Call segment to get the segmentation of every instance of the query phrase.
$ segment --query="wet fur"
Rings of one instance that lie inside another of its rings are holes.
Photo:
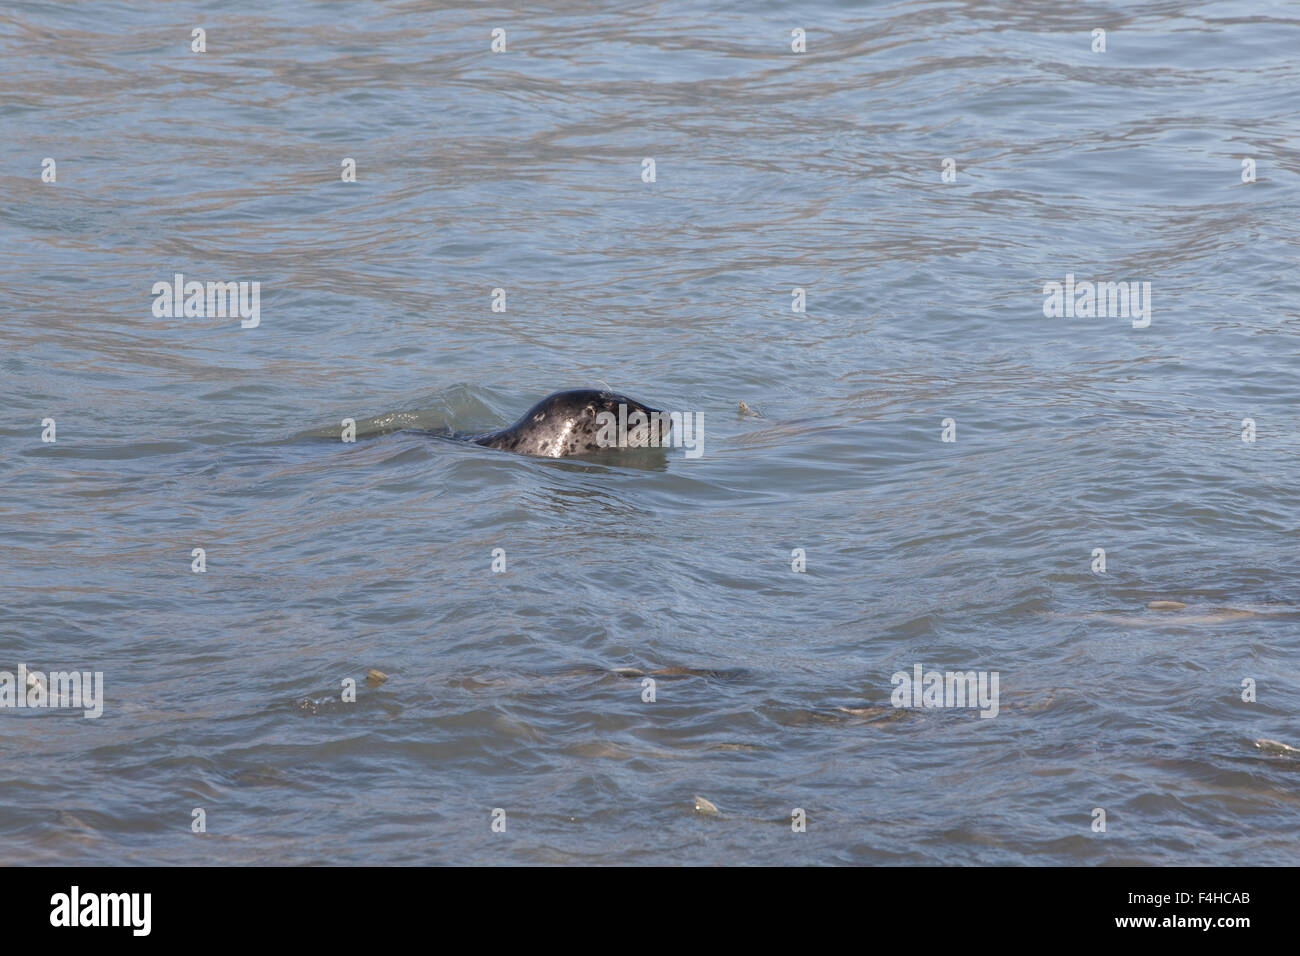
[[[471,438],[477,444],[522,454],[543,457],[575,457],[613,450],[607,446],[601,446],[597,439],[603,423],[597,418],[601,412],[611,413],[617,420],[620,403],[626,405],[628,417],[638,410],[648,417],[662,412],[617,393],[587,389],[578,389],[554,393],[534,405],[515,423],[508,428]],[[659,438],[660,446],[666,441],[670,428],[665,425]]]

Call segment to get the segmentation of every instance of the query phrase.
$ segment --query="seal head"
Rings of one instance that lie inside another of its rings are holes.
[[[530,408],[516,423],[505,429],[472,438],[475,443],[489,447],[540,457],[570,457],[588,455],[616,449],[665,446],[671,427],[667,414],[620,394],[590,389],[577,389],[554,393]]]

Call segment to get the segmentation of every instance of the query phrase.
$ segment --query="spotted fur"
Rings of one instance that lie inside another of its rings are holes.
[[[537,403],[514,424],[507,428],[470,439],[481,445],[522,454],[543,457],[573,457],[594,454],[612,449],[602,448],[597,440],[603,424],[598,417],[601,412],[610,412],[617,421],[620,403],[626,406],[629,417],[639,410],[653,422],[660,422],[655,416],[665,414],[622,395],[606,391],[579,389],[554,393]],[[659,428],[658,444],[666,444],[671,427],[665,418]]]

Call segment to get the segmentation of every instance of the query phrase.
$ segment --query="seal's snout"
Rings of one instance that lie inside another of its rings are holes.
[[[594,453],[608,447],[643,447],[647,445],[664,445],[671,430],[671,420],[668,413],[613,392],[578,389],[555,393],[539,402],[511,427],[471,439],[479,444],[526,454],[548,457],[564,457]]]

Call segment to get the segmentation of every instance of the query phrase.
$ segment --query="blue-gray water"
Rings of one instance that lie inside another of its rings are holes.
[[[0,668],[102,670],[108,699],[99,720],[40,711],[0,711],[0,831],[7,863],[1284,863],[1296,860],[1300,759],[1255,746],[1263,738],[1300,746],[1299,472],[1300,8],[1293,3],[658,3],[482,5],[239,2],[205,7],[144,3],[8,3],[0,16]],[[660,408],[704,413],[705,449],[584,463],[530,459],[402,429],[498,428],[550,390],[603,383]],[[889,707],[893,672],[925,668],[998,672],[1000,713]],[[152,286],[173,277],[261,283],[261,320],[155,317]],[[1151,283],[1151,320],[1045,317],[1043,287],[1066,278]],[[656,702],[618,668],[714,671],[658,680]],[[339,441],[342,419],[359,421],[359,441]]]

